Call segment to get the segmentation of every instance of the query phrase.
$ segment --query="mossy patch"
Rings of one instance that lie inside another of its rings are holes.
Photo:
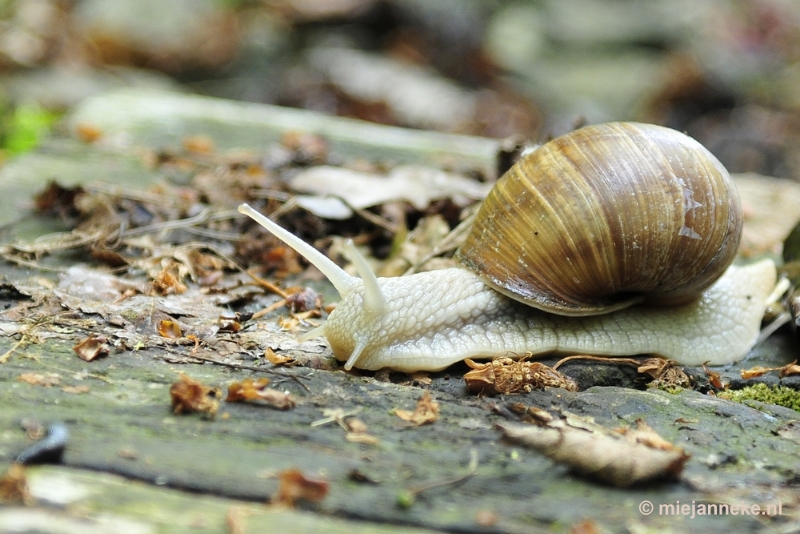
[[[739,402],[743,402],[747,400],[754,400],[777,405],[792,409],[800,412],[800,392],[791,388],[783,386],[770,386],[760,383],[737,390],[726,391],[719,394],[719,397]]]

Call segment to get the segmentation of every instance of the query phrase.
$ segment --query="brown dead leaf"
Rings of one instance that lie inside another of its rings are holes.
[[[199,249],[193,249],[186,254],[185,261],[190,265],[193,278],[200,286],[207,287],[212,286],[219,282],[223,276],[223,271],[225,264],[218,256],[203,251]]]
[[[400,418],[417,426],[433,423],[438,419],[439,411],[439,404],[432,399],[430,392],[426,390],[422,396],[418,401],[416,406],[413,412],[405,410],[395,410],[395,414]]]
[[[219,403],[220,393],[219,389],[206,386],[200,382],[193,379],[182,373],[179,381],[172,384],[170,391],[173,413],[178,414],[196,412],[204,413],[213,418],[217,411]]]
[[[110,348],[107,343],[108,339],[104,336],[92,335],[74,346],[72,348],[79,358],[88,362],[92,361],[100,356],[107,355],[110,353]]]
[[[556,461],[569,465],[577,473],[619,487],[624,487],[646,481],[679,476],[689,455],[662,438],[643,422],[637,422],[636,429],[627,429],[623,432],[609,430],[587,419],[570,414],[564,418],[559,418],[539,426],[508,424],[497,425],[507,438],[539,451]]]
[[[152,287],[155,294],[163,296],[174,294],[182,294],[188,289],[173,272],[171,268],[165,268],[158,273],[153,280]]]
[[[164,319],[159,321],[157,330],[160,336],[165,338],[172,339],[178,339],[184,336],[183,335],[180,325],[176,321],[169,319]]]
[[[578,391],[578,386],[572,379],[545,365],[538,362],[531,362],[521,359],[516,361],[510,358],[502,357],[486,363],[478,363],[466,358],[465,363],[473,369],[464,375],[465,382],[470,391],[489,395],[517,393],[521,391],[527,392],[548,387],[558,387],[571,391]]]
[[[648,385],[651,387],[664,388],[691,388],[691,380],[682,369],[675,361],[661,358],[654,357],[642,360],[638,368],[638,373],[649,376],[651,380]]]
[[[202,135],[191,135],[183,138],[182,143],[184,149],[188,152],[199,154],[211,154],[214,150],[214,140],[210,137]]]
[[[768,368],[761,366],[755,366],[749,369],[740,370],[740,374],[743,379],[749,379],[759,377],[773,371],[779,371],[779,377],[782,378],[793,375],[800,374],[800,365],[797,365],[797,359],[795,361],[784,366]]]
[[[741,378],[746,379],[750,379],[762,376],[769,372],[779,368],[769,368],[761,366],[755,366],[749,369],[744,369],[740,370],[740,374]]]
[[[295,358],[289,356],[276,354],[272,349],[268,347],[265,351],[264,355],[267,360],[272,364],[277,366],[282,365],[290,365],[295,363]]]
[[[702,366],[705,372],[709,379],[709,382],[714,388],[723,390],[727,388],[728,385],[722,381],[720,373],[708,369],[707,364],[709,362],[703,362]]]
[[[250,379],[246,379],[241,382],[232,382],[228,387],[228,395],[225,402],[250,402],[264,404],[268,405],[277,409],[284,410],[290,409],[296,407],[296,401],[290,394],[266,387],[269,383],[269,379],[265,378],[260,378],[256,380]]]
[[[779,376],[781,378],[800,374],[800,365],[797,365],[797,361],[795,361],[781,369]]]
[[[328,492],[328,484],[327,480],[310,478],[303,474],[300,470],[292,468],[280,472],[278,475],[280,482],[278,492],[273,501],[291,506],[295,506],[297,501],[302,500],[313,502],[320,502],[325,498]]]
[[[36,373],[24,373],[17,377],[18,381],[26,382],[32,385],[37,385],[47,387],[55,386],[60,384],[60,375],[53,373],[44,374]]]
[[[74,131],[75,135],[82,141],[85,143],[92,143],[98,140],[103,135],[103,131],[98,126],[87,123],[80,123],[75,126]]]
[[[9,467],[7,471],[0,478],[0,502],[9,503],[21,503],[28,505],[33,504],[33,498],[30,493],[28,485],[25,466],[21,464],[14,462]]]
[[[238,316],[236,317],[231,317],[226,315],[222,315],[218,317],[218,328],[220,332],[226,332],[237,333],[242,329],[242,325]]]
[[[345,438],[348,442],[352,442],[369,445],[375,445],[379,444],[378,438],[372,435],[367,432],[367,425],[362,420],[355,418],[351,418],[345,421],[345,427],[347,431]]]

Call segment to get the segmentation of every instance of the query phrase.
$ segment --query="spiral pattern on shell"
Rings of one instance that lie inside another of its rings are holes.
[[[459,261],[500,292],[538,308],[563,315],[592,315],[618,309],[643,300],[666,304],[679,304],[695,299],[723,274],[735,257],[741,235],[742,217],[740,202],[730,177],[720,162],[697,141],[681,133],[661,126],[633,123],[609,123],[582,128],[548,142],[521,159],[497,182],[481,208],[469,235],[458,252]]]

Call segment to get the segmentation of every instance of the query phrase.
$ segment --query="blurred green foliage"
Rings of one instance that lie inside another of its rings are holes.
[[[36,104],[22,104],[11,108],[7,108],[2,115],[1,133],[0,137],[1,141],[0,147],[7,156],[23,153],[36,147],[42,138],[52,129],[60,114],[48,110]]]

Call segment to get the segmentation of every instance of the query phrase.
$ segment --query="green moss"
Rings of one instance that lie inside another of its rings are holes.
[[[743,402],[749,400],[754,400],[786,407],[800,412],[800,392],[791,388],[783,386],[775,386],[771,387],[760,383],[738,390],[727,391],[719,394],[720,397],[739,402]]]

